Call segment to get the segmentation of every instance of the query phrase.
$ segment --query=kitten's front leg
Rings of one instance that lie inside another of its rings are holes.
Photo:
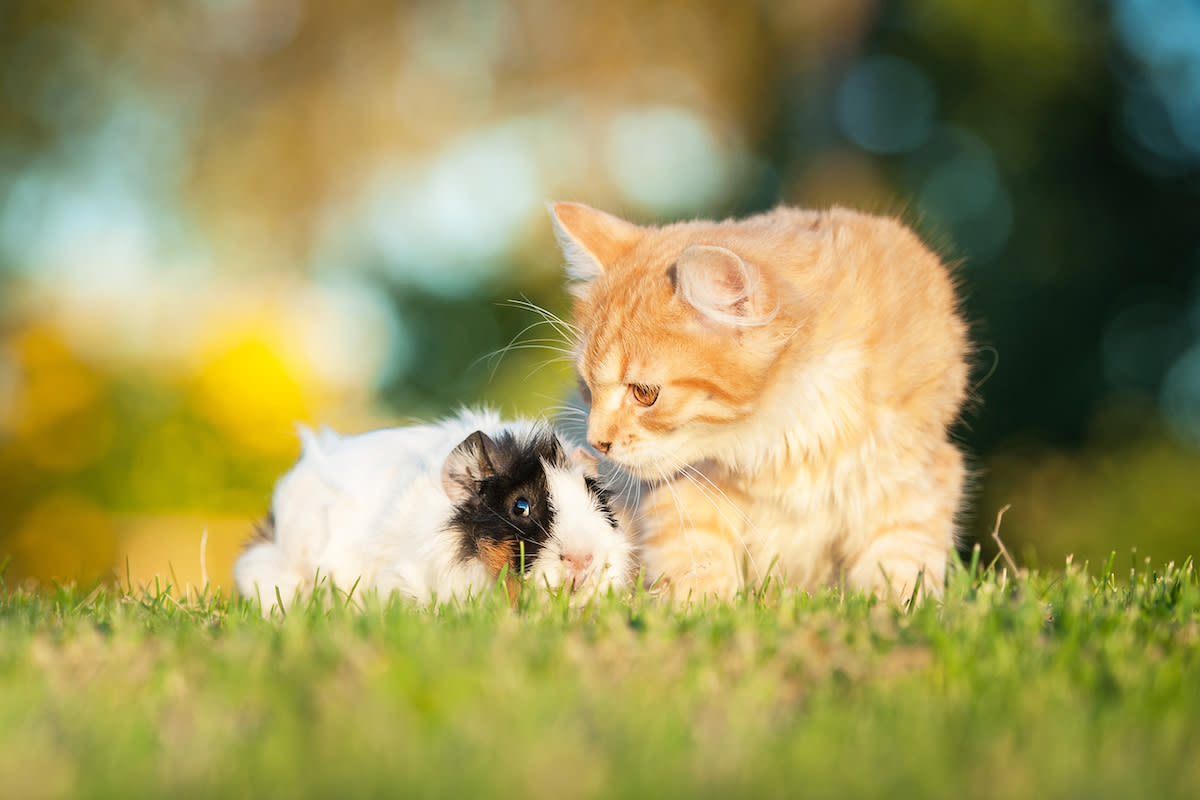
[[[919,602],[929,598],[940,599],[943,593],[947,563],[955,547],[955,514],[959,504],[965,472],[961,453],[949,443],[944,443],[921,473],[925,479],[890,497],[886,507],[880,509],[877,524],[864,551],[850,564],[846,577],[851,588],[867,590],[902,604],[914,599]],[[919,584],[919,596],[914,598]]]
[[[680,600],[699,600],[707,596],[726,601],[736,595],[742,584],[739,555],[745,553],[740,523],[744,513],[730,498],[730,491],[714,484],[701,487],[681,476],[655,488],[640,505],[638,531],[646,578],[662,591],[671,593]]]
[[[906,607],[914,599],[918,603],[930,598],[940,599],[943,593],[948,550],[944,547],[936,547],[929,543],[927,534],[923,531],[911,529],[896,529],[879,535],[865,553],[856,561],[847,574],[847,580],[851,589],[861,589]]]

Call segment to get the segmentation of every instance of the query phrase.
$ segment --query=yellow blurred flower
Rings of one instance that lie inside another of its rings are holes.
[[[43,579],[74,580],[82,576],[87,577],[110,574],[116,549],[116,535],[109,515],[81,496],[71,493],[58,493],[43,497],[19,520],[15,535],[6,541],[6,549],[11,556],[15,574],[37,576]]]
[[[295,450],[295,422],[309,418],[310,409],[302,384],[312,384],[311,376],[302,374],[298,363],[286,363],[280,350],[273,341],[278,336],[264,326],[256,330],[237,329],[225,332],[220,339],[206,348],[207,354],[196,378],[197,399],[201,412],[238,444],[259,453],[270,455]]]
[[[0,407],[0,433],[11,435],[34,465],[56,471],[67,471],[77,469],[102,457],[111,443],[112,429],[111,421],[103,405],[103,386],[101,377],[72,351],[58,331],[45,325],[36,325],[23,330],[5,346],[6,360],[10,360],[17,375],[8,403]]]

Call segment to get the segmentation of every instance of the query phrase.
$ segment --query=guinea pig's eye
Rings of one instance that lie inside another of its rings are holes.
[[[524,497],[519,497],[514,502],[512,508],[512,515],[520,517],[526,517],[530,515],[531,505],[528,499]]]

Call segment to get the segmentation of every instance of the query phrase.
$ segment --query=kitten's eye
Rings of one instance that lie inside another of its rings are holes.
[[[512,515],[519,517],[528,517],[530,513],[531,507],[530,501],[524,497],[519,497],[514,501],[512,508]]]
[[[592,394],[586,382],[581,378],[578,383],[579,385],[579,390],[584,404],[590,406],[592,401]]]
[[[635,400],[642,405],[648,407],[654,405],[659,396],[660,387],[641,384],[630,384],[629,388]]]

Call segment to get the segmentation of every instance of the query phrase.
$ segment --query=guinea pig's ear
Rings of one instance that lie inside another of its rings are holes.
[[[598,459],[589,451],[583,447],[577,447],[570,455],[570,459],[572,463],[583,468],[584,472],[591,477],[598,477]]]
[[[475,431],[460,443],[447,457],[444,463],[442,473],[442,483],[446,494],[453,503],[458,504],[470,498],[476,491],[478,484],[484,479],[495,475],[498,471],[496,464],[497,444],[482,431]]]

